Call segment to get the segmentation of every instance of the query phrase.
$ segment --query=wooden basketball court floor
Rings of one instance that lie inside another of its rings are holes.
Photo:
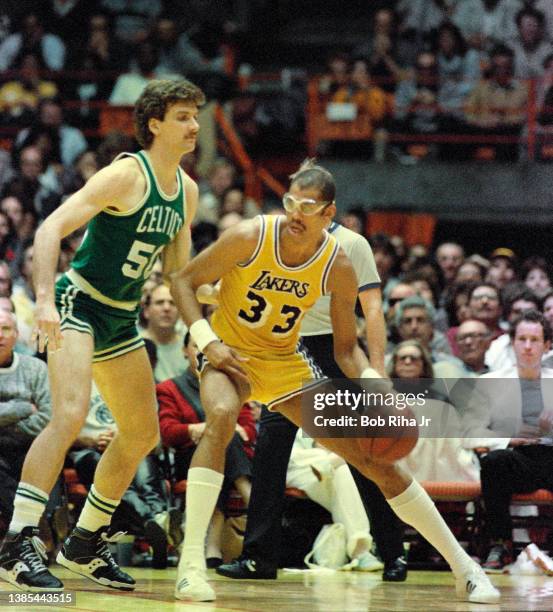
[[[81,611],[124,612],[176,611],[189,612],[233,612],[237,611],[258,612],[369,612],[423,612],[438,611],[442,612],[553,611],[553,577],[537,576],[493,576],[492,581],[503,592],[500,604],[487,605],[458,602],[455,597],[452,575],[445,572],[410,571],[407,583],[383,583],[378,573],[341,572],[320,574],[293,574],[280,572],[277,580],[236,581],[223,578],[210,571],[218,599],[211,603],[191,603],[178,601],[173,598],[176,569],[158,570],[131,568],[131,572],[137,581],[137,588],[132,594],[99,587],[58,566],[54,566],[54,573],[64,581],[66,589],[76,593],[76,606],[17,606],[18,610]],[[13,591],[9,584],[1,582],[0,591]],[[0,609],[16,608],[7,604],[3,597]]]

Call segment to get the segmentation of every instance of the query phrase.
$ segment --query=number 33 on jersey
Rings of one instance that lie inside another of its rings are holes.
[[[279,237],[281,216],[260,216],[261,232],[255,251],[249,261],[236,266],[222,278],[218,308],[212,317],[212,327],[219,337],[229,346],[240,347],[240,352],[255,354],[270,353],[274,355],[283,355],[294,352],[298,341],[301,318],[326,291],[326,283],[329,271],[340,248],[333,236],[325,232],[325,238],[317,252],[305,263],[296,267],[287,266],[280,260]]]

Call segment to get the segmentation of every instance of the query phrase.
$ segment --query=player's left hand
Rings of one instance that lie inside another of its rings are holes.
[[[32,341],[37,343],[38,352],[44,352],[47,345],[49,351],[55,351],[61,348],[62,344],[62,336],[60,326],[60,317],[54,303],[42,303],[37,301],[35,312],[36,327],[33,332]]]
[[[248,358],[241,356],[233,349],[222,342],[217,342],[213,341],[204,349],[204,353],[211,365],[217,369],[221,370],[249,385],[249,380],[246,373],[240,364],[248,361]]]

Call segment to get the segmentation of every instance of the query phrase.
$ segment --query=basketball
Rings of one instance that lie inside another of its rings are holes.
[[[414,415],[408,408],[401,411],[393,410],[394,417],[399,415],[400,424],[374,427],[367,430],[367,437],[357,438],[357,442],[363,455],[371,461],[378,463],[392,464],[405,457],[412,451],[416,444],[418,439],[418,429]],[[392,410],[385,418],[388,424],[388,417],[392,414]],[[383,437],[377,437],[380,431]]]

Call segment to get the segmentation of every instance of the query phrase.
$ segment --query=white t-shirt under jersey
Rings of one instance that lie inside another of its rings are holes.
[[[350,260],[352,264],[358,280],[359,293],[367,289],[380,287],[381,283],[371,248],[368,242],[363,236],[352,231],[333,221],[328,230],[335,238]],[[302,336],[310,336],[332,333],[332,326],[330,314],[330,296],[322,296],[306,314],[303,319],[300,332]]]

